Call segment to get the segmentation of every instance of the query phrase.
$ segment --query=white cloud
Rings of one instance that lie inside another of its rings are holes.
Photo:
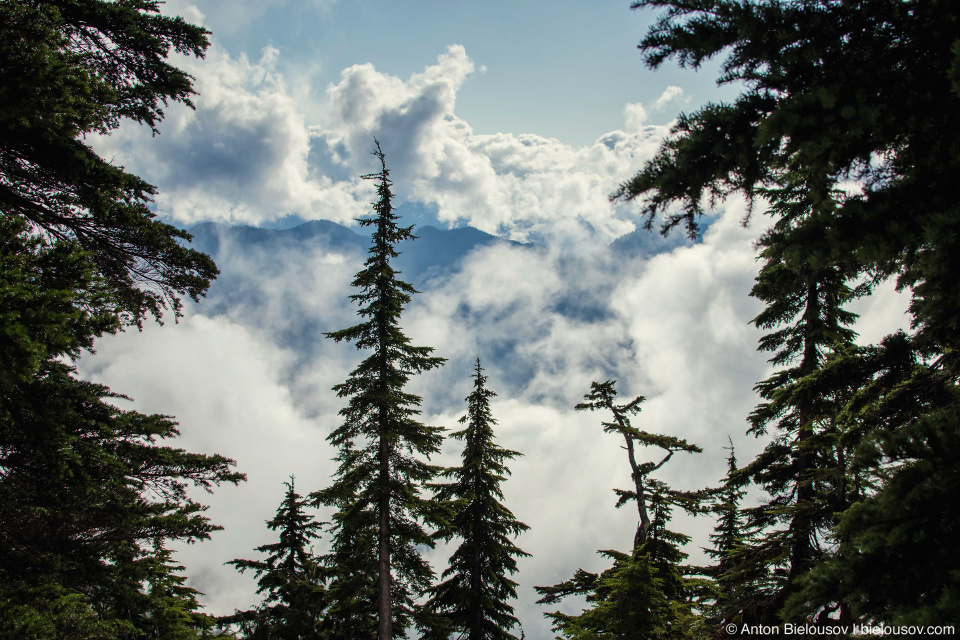
[[[125,126],[113,136],[93,138],[97,150],[159,186],[158,213],[182,224],[211,220],[258,224],[293,215],[348,223],[368,210],[372,186],[357,176],[379,169],[369,154],[376,136],[383,145],[399,199],[437,205],[439,220],[449,224],[466,224],[513,239],[571,243],[599,241],[603,244],[634,229],[632,206],[610,205],[606,196],[653,155],[667,127],[641,126],[631,115],[629,132],[615,131],[582,148],[530,134],[476,134],[455,112],[457,92],[476,67],[462,46],[453,45],[430,66],[404,80],[378,71],[368,63],[344,69],[338,82],[327,87],[326,102],[310,124],[304,117],[303,104],[309,86],[292,91],[278,65],[281,52],[267,46],[255,62],[242,55],[233,58],[215,45],[204,62],[187,60],[182,65],[196,77],[197,111],[172,105],[158,137],[152,139],[142,127]]]
[[[679,488],[693,489],[718,483],[723,474],[727,435],[733,436],[741,461],[749,460],[764,444],[745,435],[746,417],[757,401],[752,384],[768,375],[766,356],[755,351],[759,332],[749,324],[760,306],[747,296],[758,268],[754,245],[764,219],[756,214],[753,228],[741,227],[744,203],[731,199],[700,242],[648,258],[615,259],[604,249],[517,246],[505,243],[481,248],[466,257],[459,270],[429,279],[402,318],[412,343],[432,346],[448,365],[415,379],[408,390],[424,396],[424,422],[452,427],[464,412],[474,358],[481,357],[496,397],[493,406],[499,444],[525,454],[510,465],[514,475],[505,483],[506,505],[532,528],[517,543],[534,556],[520,561],[518,613],[530,640],[552,638],[532,587],[568,579],[575,569],[602,570],[607,562],[594,552],[601,548],[627,548],[636,524],[635,511],[614,509],[611,489],[629,484],[629,469],[617,438],[601,432],[602,415],[573,411],[592,381],[616,377],[622,398],[647,396],[637,427],[682,437],[703,447],[704,454],[677,456],[658,475]],[[231,245],[226,238],[220,263],[234,288],[191,310],[182,324],[101,340],[99,354],[82,362],[86,372],[120,392],[135,396],[138,409],[175,414],[180,419],[184,448],[233,455],[251,479],[244,487],[222,489],[204,500],[212,504],[211,516],[228,530],[180,555],[195,585],[209,593],[205,601],[212,612],[226,613],[255,601],[251,583],[220,563],[235,557],[251,557],[254,546],[271,540],[262,523],[272,515],[282,494],[281,481],[293,472],[303,493],[325,486],[334,467],[332,450],[322,438],[338,423],[339,401],[329,387],[342,380],[362,355],[350,345],[334,345],[320,334],[355,322],[355,308],[348,300],[350,275],[359,268],[359,256],[326,249],[306,250],[292,246],[280,254]],[[676,528],[696,536],[690,550],[696,559],[713,526],[709,518],[689,519],[677,515]],[[448,441],[437,464],[456,464],[460,444]],[[439,569],[449,549],[430,554]],[[873,313],[886,314],[890,305],[885,302]]]
[[[655,102],[653,108],[659,111],[672,102],[677,101],[684,96],[684,92],[682,88],[678,86],[669,86],[658,98]]]
[[[452,46],[434,65],[404,81],[377,71],[372,65],[360,65],[344,70],[339,83],[328,87],[329,118],[314,129],[337,161],[359,172],[370,166],[368,154],[373,136],[378,136],[383,145],[401,197],[438,205],[440,219],[451,224],[462,223],[519,240],[537,239],[566,240],[583,236],[608,241],[635,228],[623,210],[610,206],[606,195],[653,153],[666,128],[652,127],[631,134],[615,132],[587,147],[573,147],[556,140],[525,134],[478,135],[455,114],[456,91],[475,68],[462,46]]]
[[[211,318],[189,312],[178,324],[166,327],[146,326],[142,333],[128,332],[100,342],[98,355],[81,360],[80,374],[103,382],[135,399],[134,407],[141,412],[175,414],[182,434],[172,445],[193,452],[218,453],[237,460],[237,469],[247,474],[249,480],[238,487],[223,486],[210,495],[198,492],[197,499],[211,507],[207,515],[227,531],[214,533],[211,541],[178,549],[178,560],[187,565],[191,583],[205,593],[204,603],[211,610],[223,613],[255,603],[253,580],[222,564],[232,559],[252,557],[254,547],[271,540],[263,522],[272,517],[283,494],[282,482],[295,473],[299,490],[304,494],[323,485],[334,468],[324,437],[329,432],[323,427],[333,423],[337,407],[334,398],[326,398],[323,414],[316,420],[307,419],[292,400],[291,392],[282,381],[282,372],[294,355],[275,346],[261,335],[223,317]]]
[[[264,48],[260,59],[253,63],[243,54],[234,59],[214,45],[204,61],[186,60],[182,65],[196,76],[197,111],[181,106],[170,107],[159,137],[153,139],[144,127],[126,125],[110,137],[95,137],[93,143],[101,154],[112,158],[160,187],[156,201],[158,213],[186,225],[207,219],[255,224],[293,214],[347,222],[364,213],[372,189],[356,177],[335,181],[310,167],[311,136],[298,109],[296,97],[288,90],[282,75],[274,68],[280,51],[271,47]]]
[[[624,113],[627,131],[640,131],[647,120],[648,116],[647,112],[642,103],[628,103],[624,109]]]

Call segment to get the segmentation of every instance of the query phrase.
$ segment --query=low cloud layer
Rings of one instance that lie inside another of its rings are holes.
[[[746,417],[757,401],[751,386],[770,372],[764,356],[754,350],[760,333],[748,323],[761,309],[748,295],[757,271],[754,246],[760,227],[742,228],[743,203],[728,202],[727,211],[709,226],[702,242],[647,257],[614,261],[608,251],[501,243],[475,249],[451,272],[431,274],[405,313],[403,324],[414,344],[430,345],[448,361],[445,367],[416,378],[408,389],[424,397],[424,422],[452,427],[464,412],[473,361],[480,356],[497,397],[492,406],[499,444],[522,452],[505,487],[507,505],[532,529],[517,542],[534,556],[520,561],[518,613],[530,640],[552,637],[532,587],[566,579],[579,567],[596,571],[606,566],[596,549],[627,548],[637,521],[631,508],[615,510],[612,489],[629,485],[629,469],[618,439],[602,432],[602,415],[573,411],[593,380],[617,379],[621,397],[647,396],[636,426],[685,438],[704,447],[704,454],[676,456],[657,476],[679,488],[693,489],[716,484],[723,475],[726,438],[732,436],[742,460],[750,459],[764,444],[745,435]],[[355,308],[349,301],[351,275],[361,267],[362,256],[331,247],[291,248],[280,256],[223,243],[219,266],[237,287],[189,309],[186,318],[177,325],[153,326],[100,341],[98,354],[80,361],[84,374],[136,399],[136,408],[176,415],[181,424],[183,448],[232,456],[251,479],[239,488],[225,488],[201,499],[211,504],[210,517],[227,528],[211,541],[181,550],[180,557],[211,612],[223,614],[256,603],[252,581],[222,563],[237,557],[252,557],[254,547],[272,540],[263,523],[273,515],[282,495],[282,481],[293,473],[303,494],[327,485],[335,466],[325,437],[338,425],[341,402],[331,390],[363,357],[350,345],[333,343],[321,334],[356,322]],[[864,306],[872,332],[895,328],[905,306],[903,298],[887,292]],[[697,558],[714,524],[709,518],[676,518],[675,527],[695,536],[690,552]],[[436,463],[457,464],[460,444],[449,440]],[[442,569],[448,549],[430,555],[437,568]]]

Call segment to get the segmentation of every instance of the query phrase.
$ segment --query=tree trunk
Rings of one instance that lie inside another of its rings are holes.
[[[389,518],[390,494],[389,451],[385,429],[381,434],[381,439],[379,444],[380,466],[380,485],[379,508],[380,517],[379,528],[379,559],[378,640],[392,640],[392,606],[390,588],[391,579],[390,546],[390,522]]]

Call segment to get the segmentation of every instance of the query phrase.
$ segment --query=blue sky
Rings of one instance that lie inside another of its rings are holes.
[[[473,361],[484,358],[502,445],[523,452],[505,489],[508,506],[531,527],[518,544],[534,555],[520,561],[518,612],[529,640],[553,637],[531,587],[567,580],[578,567],[597,572],[607,566],[595,550],[628,547],[637,519],[628,509],[615,510],[612,489],[630,483],[619,444],[601,433],[598,416],[573,411],[592,381],[614,376],[623,397],[647,396],[638,427],[687,439],[705,449],[700,456],[675,456],[659,477],[682,489],[715,485],[724,474],[727,436],[745,462],[764,444],[745,434],[747,416],[758,401],[752,386],[771,372],[750,321],[761,309],[748,295],[757,272],[756,241],[768,222],[761,205],[744,228],[745,203],[737,196],[717,204],[714,221],[699,242],[664,244],[658,253],[614,261],[606,246],[637,228],[637,203],[611,204],[607,196],[654,155],[677,113],[732,96],[736,88],[715,88],[716,65],[694,74],[668,62],[656,73],[645,68],[636,45],[655,16],[629,10],[629,2],[415,2],[307,0],[170,0],[164,10],[206,25],[214,33],[206,60],[178,60],[196,79],[197,111],[171,105],[158,137],[132,124],[89,140],[100,153],[158,186],[156,209],[161,217],[184,227],[206,221],[280,227],[291,220],[327,219],[347,225],[369,212],[373,186],[357,176],[379,169],[369,152],[375,135],[384,146],[399,202],[412,202],[435,213],[438,226],[472,226],[503,238],[536,243],[536,251],[503,244],[470,253],[458,268],[425,282],[403,317],[408,336],[450,360],[441,372],[415,380],[427,424],[454,426],[463,413]],[[263,523],[273,515],[291,473],[304,493],[324,487],[335,468],[325,437],[338,423],[339,401],[331,390],[359,361],[355,349],[321,340],[320,333],[350,326],[356,319],[349,284],[363,260],[336,247],[293,248],[281,257],[222,242],[218,265],[248,288],[228,305],[188,304],[184,320],[104,339],[80,363],[81,373],[135,399],[134,408],[177,416],[184,448],[232,456],[250,481],[200,497],[225,531],[178,554],[213,614],[256,603],[253,580],[222,564],[273,540]],[[862,342],[873,342],[903,323],[906,298],[886,286],[856,305]],[[691,554],[707,542],[713,521],[677,516],[674,527],[694,536]],[[603,312],[582,319],[558,312],[565,302],[583,294]],[[307,319],[315,341],[305,346],[284,339]],[[458,454],[453,443],[436,463],[455,464]],[[440,570],[446,557],[441,549],[431,557]]]
[[[297,74],[308,74],[317,96],[327,83],[336,82],[341,70],[355,64],[373,63],[378,70],[401,78],[424,68],[451,44],[460,44],[483,71],[474,74],[458,94],[458,113],[479,133],[532,133],[574,144],[587,144],[606,132],[622,126],[624,105],[631,102],[652,102],[670,85],[679,85],[697,102],[728,96],[731,91],[717,91],[711,67],[700,73],[667,65],[657,73],[646,69],[636,45],[655,15],[651,11],[631,11],[626,0],[527,2],[400,2],[365,0],[354,2],[299,1],[265,2],[239,16],[236,3],[215,2],[200,4],[217,43],[235,55],[242,52],[255,59],[264,45],[279,48],[285,69]]]

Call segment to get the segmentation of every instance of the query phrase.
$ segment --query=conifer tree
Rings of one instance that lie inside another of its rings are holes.
[[[417,419],[421,397],[403,390],[410,377],[440,366],[446,360],[431,355],[433,348],[412,345],[400,326],[400,314],[416,289],[400,279],[390,263],[399,255],[394,247],[401,241],[414,238],[411,227],[399,227],[392,203],[391,179],[378,141],[374,153],[382,165],[380,172],[363,177],[376,180],[379,199],[374,205],[374,217],[357,220],[363,226],[374,226],[373,240],[364,269],[357,273],[353,286],[360,290],[350,298],[360,304],[361,324],[326,335],[338,342],[347,341],[370,353],[344,382],[333,387],[339,397],[349,400],[340,413],[344,421],[327,439],[341,451],[336,458],[340,464],[333,485],[314,494],[319,503],[334,507],[332,551],[325,560],[330,571],[331,618],[338,626],[333,636],[359,640],[375,636],[382,640],[404,635],[415,613],[414,599],[427,590],[434,574],[416,547],[435,545],[423,525],[436,519],[436,507],[421,495],[421,488],[436,476],[438,469],[424,460],[440,449],[443,428],[423,425]]]
[[[740,502],[746,492],[730,478],[738,471],[735,450],[731,439],[727,461],[728,471],[723,485],[717,492],[716,504],[711,509],[719,516],[714,532],[710,537],[714,545],[710,548],[705,550],[707,554],[716,560],[715,573],[719,576],[723,576],[729,572],[730,554],[737,545],[740,538],[743,534],[743,520],[740,508]]]
[[[568,595],[584,595],[589,608],[576,615],[569,615],[558,611],[546,614],[554,623],[553,629],[563,637],[572,640],[594,640],[598,638],[624,640],[667,637],[668,623],[673,613],[649,554],[635,552],[630,554],[611,550],[599,552],[614,561],[613,566],[598,575],[579,570],[574,580],[549,587],[537,587],[538,592],[548,594],[538,602],[542,604],[553,603]]]
[[[836,371],[825,366],[830,356],[850,348],[855,334],[849,327],[857,317],[842,308],[855,294],[847,284],[849,276],[841,266],[792,268],[779,255],[781,248],[769,237],[764,240],[769,246],[763,253],[766,260],[751,294],[767,303],[766,309],[753,321],[759,328],[778,329],[762,337],[759,349],[774,352],[771,362],[776,365],[791,364],[756,386],[764,401],[751,415],[751,433],[762,437],[771,425],[776,429],[773,438],[756,460],[734,474],[740,484],[751,480],[769,492],[770,499],[764,504],[747,510],[747,527],[759,536],[740,557],[754,567],[739,565],[737,574],[772,572],[772,580],[763,586],[754,584],[755,614],[766,620],[775,620],[788,597],[797,589],[797,579],[824,559],[823,549],[838,510],[837,496],[847,471],[837,469],[838,416],[849,396],[847,392],[848,379],[838,382]]]
[[[171,551],[164,547],[162,540],[157,540],[143,560],[145,581],[148,586],[146,610],[148,614],[143,619],[143,635],[149,638],[162,638],[166,640],[194,640],[204,637],[232,637],[222,633],[214,635],[204,633],[204,629],[211,626],[212,618],[201,612],[198,596],[202,595],[199,591],[186,585],[187,577],[181,574],[185,567],[173,563]]]
[[[229,562],[241,572],[252,569],[258,580],[257,594],[265,594],[262,605],[252,610],[237,613],[223,619],[223,623],[240,625],[244,632],[242,637],[254,639],[291,640],[321,640],[324,636],[320,631],[322,618],[325,607],[325,590],[319,564],[312,551],[312,541],[319,539],[320,524],[304,511],[307,501],[296,493],[293,477],[291,475],[284,498],[274,517],[266,523],[270,530],[279,532],[279,541],[257,547],[257,551],[268,554],[267,560],[236,560]]]
[[[0,353],[0,638],[78,638],[189,637],[210,621],[194,611],[194,601],[165,550],[170,541],[200,541],[218,529],[203,515],[204,507],[187,494],[190,485],[204,489],[243,478],[223,456],[194,454],[167,445],[179,432],[171,417],[120,410],[115,404],[124,397],[104,387],[79,380],[70,362],[100,337],[170,309],[179,317],[182,297],[200,298],[218,272],[210,258],[184,245],[190,235],[158,220],[149,207],[155,188],[98,156],[85,142],[88,134],[107,134],[128,119],[156,129],[169,102],[191,105],[192,78],[167,60],[174,53],[202,57],[209,43],[206,29],[160,13],[156,0],[13,0],[0,3]]]
[[[146,124],[156,133],[167,103],[177,102],[192,106],[192,77],[169,63],[173,53],[202,58],[209,44],[209,32],[180,18],[161,15],[157,0],[111,2],[104,0],[13,0],[0,3],[0,210],[5,216],[26,222],[32,237],[72,241],[83,249],[109,295],[101,303],[125,322],[140,323],[148,313],[158,317],[168,305],[179,316],[182,295],[197,300],[218,272],[211,258],[184,245],[190,234],[158,220],[148,205],[157,191],[154,186],[99,157],[84,140],[88,134],[111,132],[125,120]]]
[[[121,397],[102,386],[77,380],[68,364],[45,360],[37,374],[3,390],[3,408],[0,412],[2,447],[0,489],[0,598],[54,624],[61,606],[87,603],[103,626],[148,626],[151,602],[141,591],[148,582],[144,567],[150,560],[152,541],[193,541],[205,539],[218,528],[203,515],[204,507],[186,494],[189,484],[208,489],[223,482],[239,482],[243,476],[230,470],[234,462],[217,455],[192,454],[157,442],[177,436],[176,424],[167,417],[120,410],[112,403]]]
[[[516,582],[508,577],[517,571],[516,557],[529,555],[517,547],[511,539],[529,528],[515,518],[512,512],[499,501],[503,499],[501,484],[510,472],[504,463],[522,454],[495,445],[493,427],[496,423],[490,408],[490,399],[497,394],[486,387],[486,378],[478,358],[475,369],[473,391],[466,399],[468,406],[467,414],[460,419],[465,428],[450,435],[465,442],[461,465],[444,471],[443,475],[455,482],[435,485],[437,500],[454,502],[456,511],[449,524],[438,536],[444,539],[459,538],[463,541],[450,558],[449,566],[441,576],[447,579],[432,589],[428,609],[440,613],[453,631],[466,640],[516,640],[508,630],[519,624],[508,601],[516,598]]]
[[[603,430],[608,433],[617,433],[623,436],[631,470],[631,477],[634,486],[632,490],[614,489],[618,496],[617,509],[632,500],[636,502],[639,520],[633,543],[634,548],[645,539],[646,531],[650,524],[648,508],[649,488],[647,484],[648,477],[669,461],[675,452],[702,452],[700,448],[676,437],[646,432],[637,429],[631,425],[630,416],[640,413],[640,405],[646,398],[639,396],[627,404],[619,405],[614,403],[617,394],[614,381],[606,381],[602,383],[591,382],[591,392],[584,396],[586,402],[576,405],[575,409],[579,411],[607,410],[612,414],[613,422],[602,422]],[[658,462],[637,462],[635,444],[647,447],[657,447],[667,454]]]
[[[639,521],[630,554],[609,550],[599,552],[615,561],[613,567],[598,575],[578,569],[573,579],[553,586],[535,588],[543,597],[537,602],[549,605],[571,595],[584,595],[591,607],[574,617],[557,611],[546,615],[555,621],[554,629],[572,640],[655,638],[692,638],[701,624],[692,610],[693,595],[682,564],[687,555],[679,548],[688,542],[689,536],[671,531],[667,528],[672,506],[679,506],[691,512],[696,511],[703,496],[670,490],[668,486],[650,475],[664,465],[677,451],[700,452],[700,448],[676,437],[642,431],[632,426],[630,417],[640,412],[641,396],[625,404],[616,404],[615,380],[601,383],[593,382],[584,402],[577,405],[576,410],[609,410],[613,415],[613,422],[603,422],[604,431],[624,436],[634,487],[631,491],[616,489],[618,508],[632,500],[637,502]],[[634,443],[661,448],[667,454],[658,462],[638,462]]]
[[[740,475],[733,444],[731,440],[727,459],[728,471],[721,487],[712,490],[714,502],[710,508],[718,517],[714,532],[710,537],[713,546],[704,550],[716,563],[697,570],[712,581],[711,592],[706,599],[704,611],[709,628],[724,630],[727,624],[755,624],[766,621],[759,620],[758,610],[764,601],[762,596],[772,591],[772,572],[766,564],[754,562],[751,558],[756,532],[746,526],[744,513],[739,503],[747,492],[744,488],[746,480]],[[737,637],[724,631],[725,635]]]
[[[955,182],[960,165],[960,53],[956,36],[960,19],[952,2],[919,0],[822,1],[818,2],[639,0],[632,6],[664,10],[641,44],[648,65],[656,68],[672,57],[689,67],[723,55],[721,82],[741,82],[742,93],[731,102],[709,105],[682,117],[653,160],[613,196],[642,200],[647,227],[663,216],[664,229],[683,223],[694,234],[706,204],[737,191],[752,200],[761,194],[774,204],[807,202],[802,206],[771,209],[778,226],[775,241],[790,269],[828,269],[848,261],[875,282],[889,277],[910,294],[911,334],[896,334],[849,357],[837,355],[824,375],[834,379],[833,397],[852,392],[838,427],[857,436],[852,460],[834,461],[877,485],[874,493],[842,512],[836,539],[845,546],[815,569],[798,609],[815,615],[844,601],[855,619],[897,624],[915,620],[952,624],[960,612],[960,576],[945,567],[957,566],[955,535],[960,519],[955,509],[929,520],[959,490],[954,443],[960,441],[960,281],[956,277],[960,247],[960,203]],[[814,526],[801,508],[790,517],[798,568],[810,565],[809,547],[800,540]],[[842,370],[856,385],[835,375]]]

